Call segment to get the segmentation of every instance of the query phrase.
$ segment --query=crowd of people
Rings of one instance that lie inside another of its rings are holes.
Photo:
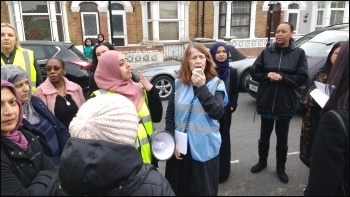
[[[112,196],[120,195],[129,196],[217,196],[219,184],[224,182],[231,176],[231,138],[232,132],[231,125],[232,115],[238,107],[238,87],[237,70],[229,66],[229,51],[225,42],[216,42],[209,50],[201,43],[191,43],[186,47],[179,72],[163,118],[163,106],[157,88],[139,72],[134,75],[130,64],[123,53],[116,51],[113,45],[105,41],[104,34],[98,34],[96,43],[90,38],[85,39],[83,53],[93,61],[89,72],[89,97],[84,97],[81,86],[65,78],[66,68],[63,60],[55,56],[48,59],[45,66],[47,77],[44,81],[33,51],[21,48],[16,30],[9,23],[1,23],[1,195],[11,196],[18,195],[73,196],[77,195]],[[251,173],[257,173],[266,168],[272,131],[276,131],[276,171],[281,183],[288,183],[289,179],[286,170],[289,125],[297,110],[298,106],[302,106],[303,123],[301,127],[300,150],[300,160],[310,168],[308,183],[303,195],[349,195],[349,41],[335,43],[323,68],[310,77],[305,52],[294,44],[292,24],[284,22],[278,25],[276,32],[276,42],[265,48],[258,57],[249,71],[252,78],[260,84],[257,94],[257,113],[261,116],[260,137],[258,141],[258,163],[250,168]],[[175,138],[174,154],[166,161],[164,176],[158,170],[158,161],[152,153],[152,138],[155,132],[153,123],[165,121],[165,129]],[[314,80],[328,84],[329,100],[322,109],[309,94],[315,87]]]

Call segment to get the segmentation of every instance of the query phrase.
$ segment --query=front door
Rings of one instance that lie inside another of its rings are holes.
[[[270,37],[275,37],[275,33],[277,28],[280,23],[280,20],[281,8],[280,4],[275,4],[277,5],[273,5],[273,9],[271,25],[271,29],[269,31],[270,14],[270,12],[268,12],[267,21],[266,36],[267,38],[270,32]]]
[[[118,13],[118,11],[116,11],[112,10],[112,26],[111,31],[113,32],[113,36],[112,41],[115,47],[116,46],[123,46],[125,45],[125,41],[124,26],[123,14]]]

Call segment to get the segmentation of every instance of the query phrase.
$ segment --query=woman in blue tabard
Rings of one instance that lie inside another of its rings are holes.
[[[213,196],[217,195],[219,180],[219,154],[221,143],[221,136],[219,130],[219,120],[224,113],[224,107],[228,102],[228,97],[226,91],[224,82],[219,79],[215,68],[215,64],[207,48],[203,45],[199,43],[191,43],[186,49],[184,55],[182,65],[179,71],[178,77],[175,81],[174,93],[170,96],[166,113],[166,130],[174,133],[177,132],[187,133],[188,141],[187,154],[180,153],[178,145],[176,147],[174,156],[168,160],[166,164],[165,175],[171,186],[177,196],[190,196],[194,195],[199,196],[208,195]]]

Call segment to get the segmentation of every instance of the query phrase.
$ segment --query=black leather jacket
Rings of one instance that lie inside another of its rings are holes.
[[[254,63],[250,70],[250,74],[253,79],[254,80],[260,83],[257,94],[257,112],[268,113],[283,116],[293,116],[297,108],[302,92],[301,86],[307,82],[309,76],[308,73],[308,66],[306,56],[304,50],[295,46],[294,42],[291,42],[289,46],[285,48],[280,48],[276,42],[263,50]],[[270,72],[278,72],[282,77],[282,81],[276,82],[271,82],[267,75]]]

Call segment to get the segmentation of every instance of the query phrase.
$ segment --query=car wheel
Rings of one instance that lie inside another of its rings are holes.
[[[172,93],[173,89],[173,85],[174,81],[171,77],[167,76],[159,76],[152,80],[152,84],[158,89],[159,89],[159,95],[161,100],[167,100],[169,99],[169,95]]]
[[[239,87],[241,91],[245,92],[247,91],[246,87],[246,83],[249,78],[250,78],[249,69],[247,69],[242,75],[240,80]]]

